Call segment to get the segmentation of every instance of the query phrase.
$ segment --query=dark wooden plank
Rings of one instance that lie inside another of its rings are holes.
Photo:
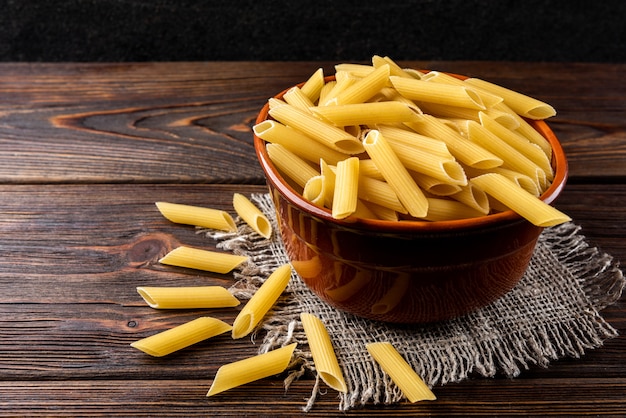
[[[165,182],[262,183],[262,176],[254,154],[250,129],[258,111],[268,97],[297,82],[305,80],[319,65],[332,73],[332,63],[294,63],[211,62],[205,63],[85,64],[0,64],[0,161],[0,183],[137,182]],[[479,76],[545,100],[558,109],[558,115],[549,122],[564,144],[569,157],[571,178],[626,178],[626,90],[621,75],[626,68],[624,64],[578,64],[412,61],[403,65]]]
[[[154,416],[230,416],[281,417],[304,416],[301,410],[311,393],[312,381],[296,381],[286,392],[278,377],[255,382],[211,398],[204,397],[212,380],[206,378],[177,380],[163,379],[143,380],[43,381],[26,381],[0,382],[3,400],[0,404],[0,416],[131,416],[135,417]],[[340,413],[335,395],[331,390],[319,395],[315,407],[305,416],[316,417],[341,416],[385,417],[422,416],[572,416],[588,410],[595,416],[621,416],[625,415],[626,380],[621,377],[608,379],[590,379],[574,386],[569,379],[556,379],[549,381],[533,379],[506,379],[474,380],[435,388],[437,401],[414,404],[404,403],[391,406],[377,405]],[[563,388],[567,388],[570,401],[562,402]]]

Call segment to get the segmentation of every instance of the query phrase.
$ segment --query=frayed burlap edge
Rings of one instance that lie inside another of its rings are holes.
[[[460,318],[435,324],[412,326],[397,326],[366,320],[337,310],[320,301],[294,272],[287,289],[252,337],[264,336],[259,349],[260,354],[297,341],[298,346],[285,383],[286,387],[307,372],[315,369],[299,317],[301,311],[317,315],[327,327],[348,387],[348,393],[338,393],[338,409],[346,410],[369,403],[393,404],[402,401],[403,394],[372,360],[364,347],[367,342],[390,341],[430,387],[463,380],[471,374],[492,377],[499,373],[512,378],[532,365],[546,366],[552,361],[565,357],[579,358],[588,350],[600,347],[605,340],[617,336],[617,331],[601,317],[599,311],[618,300],[626,282],[617,262],[609,255],[589,246],[579,227],[570,222],[556,227],[546,229],[540,238],[527,273],[515,289],[491,305]],[[250,262],[235,274],[236,282],[230,290],[238,299],[249,299],[272,271],[288,261],[280,239],[273,206],[269,195],[257,194],[250,197],[272,221],[275,233],[270,240],[264,239],[238,218],[236,234],[204,230],[199,231],[218,241],[218,247],[250,257]],[[320,391],[320,379],[317,375],[310,399],[303,407],[304,411],[311,410]]]

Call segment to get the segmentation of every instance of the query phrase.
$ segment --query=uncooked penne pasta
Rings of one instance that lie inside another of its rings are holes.
[[[303,93],[299,87],[295,86],[287,91],[283,96],[283,100],[287,103],[291,105],[307,112],[314,106],[313,102],[309,99],[307,95]]]
[[[419,134],[414,131],[395,127],[387,125],[379,125],[376,127],[390,143],[401,143],[413,147],[418,148],[443,160],[443,159],[456,160],[450,152],[447,146],[443,141]]]
[[[234,307],[239,305],[240,301],[225,288],[220,286],[173,287],[149,287],[144,286],[137,287],[137,291],[149,306],[156,309],[194,309],[213,308]]]
[[[415,107],[411,108],[409,105],[396,101],[382,101],[384,102],[361,103],[330,106],[312,107],[309,110],[315,115],[339,127],[359,125],[390,124],[408,122],[417,120],[420,116]]]
[[[481,188],[488,194],[535,225],[543,227],[547,227],[556,225],[572,220],[568,216],[519,187],[512,181],[502,175],[494,173],[489,173],[472,178],[472,183]]]
[[[180,246],[171,251],[159,260],[160,263],[175,266],[220,273],[228,273],[249,259],[247,256],[241,256],[227,253],[211,251],[188,247],[184,246]]]
[[[403,213],[408,213],[400,201],[397,195],[387,182],[371,178],[364,175],[359,175],[358,192],[359,197],[367,202],[375,203],[375,204],[386,207],[396,212]]]
[[[518,92],[512,90],[478,78],[467,78],[464,82],[468,85],[491,93],[504,99],[504,103],[516,113],[530,119],[546,119],[557,114],[554,108],[546,103]]]
[[[326,102],[326,105],[341,105],[359,103],[363,103],[378,93],[380,89],[387,85],[389,79],[390,69],[389,65],[383,65],[377,68],[341,92],[334,98],[330,102]]]
[[[218,370],[207,395],[209,397],[233,388],[255,381],[282,373],[287,367],[291,359],[297,343],[292,344],[261,354],[221,366]]]
[[[390,71],[390,76],[396,76],[408,78],[414,78],[407,73],[394,61],[388,56],[382,57],[375,55],[372,58],[372,65],[375,69],[384,65],[389,65]]]
[[[475,217],[484,216],[485,212],[480,211],[465,204],[458,201],[445,198],[428,198],[429,206],[428,213],[424,219],[431,221],[443,221],[461,219],[467,219]]]
[[[274,271],[265,281],[241,310],[233,323],[232,338],[237,339],[241,338],[252,332],[272,306],[273,306],[285,289],[291,277],[291,265],[285,264]]]
[[[346,154],[337,151],[313,139],[299,131],[291,127],[272,120],[266,120],[253,127],[254,134],[260,138],[268,142],[278,144],[283,146],[288,150],[303,159],[317,164],[321,158],[325,160],[331,164],[335,164],[339,161],[346,158]]]
[[[391,343],[387,342],[368,343],[366,347],[369,353],[400,389],[407,399],[412,403],[424,400],[435,400],[436,396],[394,347]]]
[[[347,393],[347,386],[335,354],[330,337],[323,323],[319,318],[312,314],[303,312],[300,316],[316,369],[322,379],[327,385],[340,392]]]
[[[321,91],[325,83],[324,78],[324,72],[322,68],[318,68],[309,78],[302,86],[300,89],[308,98],[311,102],[315,102],[319,99]]]
[[[354,213],[357,209],[359,172],[359,159],[356,157],[351,157],[341,161],[337,165],[336,176],[332,209],[332,216],[336,219],[343,219]]]
[[[430,115],[423,115],[422,119],[418,122],[413,122],[407,125],[420,134],[441,140],[446,144],[451,154],[460,162],[472,167],[486,169],[503,165],[503,160],[487,150],[463,137],[456,131],[452,129],[440,120]]]
[[[376,130],[369,131],[363,140],[364,147],[381,172],[386,181],[389,183],[408,213],[416,217],[424,217],[427,212],[427,202],[426,198],[411,176],[380,132]]]
[[[435,103],[481,110],[486,108],[479,94],[467,87],[447,84],[433,83],[427,81],[391,76],[390,80],[393,86],[404,96],[412,100],[420,102]]]
[[[357,138],[348,133],[344,130],[331,125],[304,111],[288,104],[275,107],[269,110],[269,115],[285,125],[294,127],[307,135],[340,152],[347,154],[356,154],[363,151],[362,145]]]
[[[156,206],[163,216],[169,220],[176,223],[203,227],[207,228],[233,232],[237,230],[236,224],[229,213],[225,211],[209,208],[187,205],[165,202],[156,202]]]
[[[272,226],[269,220],[258,207],[253,204],[247,197],[239,193],[234,193],[233,198],[233,206],[238,215],[255,231],[266,239],[270,239],[272,232]]]
[[[140,350],[152,356],[159,357],[164,356],[202,341],[229,331],[232,327],[224,322],[215,318],[207,317],[201,317],[186,323],[132,343],[131,346]]]
[[[276,165],[279,170],[286,174],[287,177],[292,180],[298,185],[303,188],[309,179],[320,174],[312,166],[282,145],[275,143],[266,144],[266,148],[271,161]]]

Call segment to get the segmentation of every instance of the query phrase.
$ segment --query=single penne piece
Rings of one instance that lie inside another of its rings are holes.
[[[216,229],[231,232],[237,231],[237,227],[231,215],[225,211],[209,208],[165,202],[156,202],[156,206],[163,216],[169,220],[176,223],[203,227],[212,229]]]
[[[378,180],[384,180],[384,178],[376,166],[373,160],[369,159],[361,159],[359,162],[359,172],[361,176],[366,176]]]
[[[405,104],[397,101],[385,101],[383,102],[361,103],[330,106],[312,107],[310,110],[313,114],[339,127],[359,125],[388,124],[410,122],[418,119],[420,115],[415,109]]]
[[[431,82],[454,85],[461,86],[467,86],[461,79],[448,74],[437,71],[431,71],[423,76],[422,80]],[[474,90],[481,98],[485,108],[489,108],[499,103],[503,102],[503,99],[500,97],[487,92],[483,90]]]
[[[485,192],[481,189],[474,186],[470,180],[467,185],[461,187],[461,190],[457,193],[449,195],[449,197],[484,215],[488,214],[490,208],[488,198]]]
[[[273,97],[268,100],[269,110],[270,108],[270,110],[276,107],[278,107],[282,105],[286,105],[287,104],[284,100]]]
[[[240,305],[240,301],[225,288],[220,286],[171,287],[149,287],[143,286],[136,289],[147,304],[154,309],[194,309],[213,308],[232,307]]]
[[[320,161],[320,167],[321,175],[323,179],[322,184],[322,192],[324,200],[324,206],[330,209],[332,208],[333,203],[335,186],[336,182],[336,175],[333,167],[328,164],[322,158]]]
[[[435,400],[436,396],[425,383],[400,354],[389,342],[366,343],[367,350],[374,359],[401,390],[407,399],[412,403],[423,400]]]
[[[429,204],[429,210],[427,214],[423,219],[430,221],[444,221],[451,220],[466,219],[483,216],[486,214],[459,201],[446,198],[428,198]]]
[[[304,312],[300,314],[301,320],[307,339],[315,367],[320,376],[325,383],[332,388],[340,392],[347,393],[347,386],[332,345],[330,337],[324,325],[320,319],[314,315]]]
[[[408,98],[419,102],[436,103],[447,105],[481,110],[486,108],[480,96],[470,88],[448,84],[432,83],[427,81],[391,76],[390,81],[399,93]]]
[[[500,167],[496,167],[498,168],[491,169],[487,171],[479,170],[472,171],[468,173],[471,177],[475,177],[490,172],[502,175],[512,181],[520,187],[538,198],[540,196],[541,192],[535,180],[532,179],[528,176],[513,170],[507,169]],[[468,170],[472,170],[471,168]],[[471,185],[471,179],[470,182]]]
[[[322,68],[317,69],[303,85],[300,89],[304,95],[306,95],[311,102],[315,103],[319,99],[321,91],[325,83],[324,76],[324,72]]]
[[[406,214],[407,211],[402,204],[391,186],[387,182],[369,177],[360,173],[358,187],[358,194],[360,199],[388,208],[393,211]]]
[[[395,222],[399,220],[399,213],[394,210],[372,202],[365,201],[365,205],[376,215],[376,219],[383,220],[391,221]],[[407,211],[403,209],[404,213]]]
[[[159,260],[160,263],[175,266],[188,268],[207,271],[224,274],[229,272],[248,260],[248,256],[242,256],[226,253],[205,250],[183,246],[179,246],[171,251]]]
[[[486,193],[535,225],[542,227],[554,226],[571,220],[571,218],[555,208],[547,204],[535,196],[523,189],[517,186],[514,182],[499,174],[493,173],[483,174],[472,179],[473,184],[483,189]]]
[[[224,333],[231,330],[231,326],[224,322],[215,318],[207,317],[201,317],[194,320],[159,333],[131,343],[131,346],[140,350],[154,357],[161,357],[182,349],[207,339]]]
[[[469,139],[473,142],[477,144],[501,158],[504,161],[502,167],[514,170],[526,175],[533,179],[541,190],[546,186],[547,179],[546,173],[534,162],[496,135],[483,126],[474,121],[467,121]]]
[[[233,206],[238,215],[255,231],[266,239],[270,239],[272,232],[272,226],[269,220],[258,207],[253,204],[247,197],[239,193],[234,193],[233,198]]]
[[[252,332],[272,306],[273,306],[285,289],[291,277],[291,265],[285,264],[274,271],[264,282],[241,310],[233,323],[232,338],[237,339],[241,338]]]
[[[312,166],[282,145],[273,143],[271,143],[266,145],[266,149],[271,160],[277,167],[281,171],[298,185],[303,188],[309,179],[320,174]]]
[[[376,67],[370,66],[372,65],[349,63],[341,63],[334,66],[336,73],[340,73],[344,72],[353,74],[354,76],[362,78],[368,75],[374,71]]]
[[[319,206],[323,207],[325,202],[325,198],[323,186],[324,182],[324,176],[320,175],[309,178],[303,189],[302,196],[309,201]]]
[[[461,191],[461,186],[457,184],[451,184],[447,182],[426,175],[422,173],[413,172],[411,171],[410,173],[416,184],[423,190],[434,195],[439,196],[449,196],[457,193]]]
[[[422,217],[426,215],[427,211],[427,202],[426,198],[398,157],[379,131],[375,130],[371,130],[365,136],[363,140],[364,148],[381,172],[385,179],[390,185],[409,214],[416,217]]]
[[[218,370],[207,395],[209,397],[233,388],[255,381],[282,373],[286,369],[290,362],[297,343],[292,344],[261,354],[221,366]]]
[[[387,125],[377,125],[376,129],[378,129],[389,142],[396,143],[402,143],[420,149],[436,156],[441,159],[456,160],[450,152],[447,146],[443,141],[419,134],[413,130],[409,130]]]
[[[378,93],[381,89],[387,85],[390,71],[389,65],[383,65],[370,73],[342,91],[334,98],[325,105],[339,105],[359,103],[363,103]]]
[[[513,113],[502,111],[493,107],[482,111],[484,113],[498,123],[511,130],[515,130],[520,127],[520,123],[518,119],[514,117]]]
[[[479,145],[461,136],[459,132],[451,128],[439,119],[429,115],[423,115],[423,118],[418,122],[412,122],[407,125],[418,133],[432,138],[436,138],[444,142],[447,146],[451,154],[460,162],[468,166],[485,169],[503,165],[503,160]]]
[[[530,142],[527,138],[504,126],[488,115],[480,111],[480,122],[483,126],[502,140],[525,156],[543,170],[548,180],[552,180],[554,178],[552,166],[549,159],[540,147],[535,144]]]
[[[334,193],[332,209],[332,216],[336,219],[343,219],[349,216],[357,210],[359,170],[359,159],[356,157],[351,157],[337,163],[337,166]]]
[[[429,176],[451,184],[466,185],[467,181],[463,168],[456,160],[440,159],[436,156],[417,148],[401,143],[392,141],[388,141],[391,147],[405,167],[409,170],[424,174]]]
[[[307,112],[287,104],[269,110],[269,115],[285,125],[291,126],[296,129],[328,146],[333,149],[346,154],[357,154],[363,151],[362,145],[356,137],[339,128],[326,123]]]
[[[553,107],[544,102],[523,94],[478,78],[469,78],[464,81],[466,85],[480,89],[503,98],[505,104],[509,107],[516,113],[530,119],[545,119],[557,115]]]
[[[266,120],[252,127],[255,135],[264,140],[271,143],[280,144],[293,153],[306,160],[317,164],[320,158],[322,158],[332,164],[336,164],[339,161],[346,158],[346,154],[337,151],[315,140],[290,126],[286,126],[274,120]]]
[[[303,110],[310,113],[310,108],[314,106],[313,102],[310,100],[306,94],[304,94],[298,86],[294,86],[287,91],[283,96],[283,100],[288,104]]]

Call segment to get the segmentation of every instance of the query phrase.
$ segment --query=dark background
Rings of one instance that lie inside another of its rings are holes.
[[[622,0],[524,0],[447,0],[312,1],[308,0],[278,1],[104,0],[52,0],[46,1],[0,0],[0,61],[193,61],[216,60],[311,60],[352,61],[369,60],[373,54],[387,55],[396,60],[488,60],[582,62],[626,62],[626,1]]]

